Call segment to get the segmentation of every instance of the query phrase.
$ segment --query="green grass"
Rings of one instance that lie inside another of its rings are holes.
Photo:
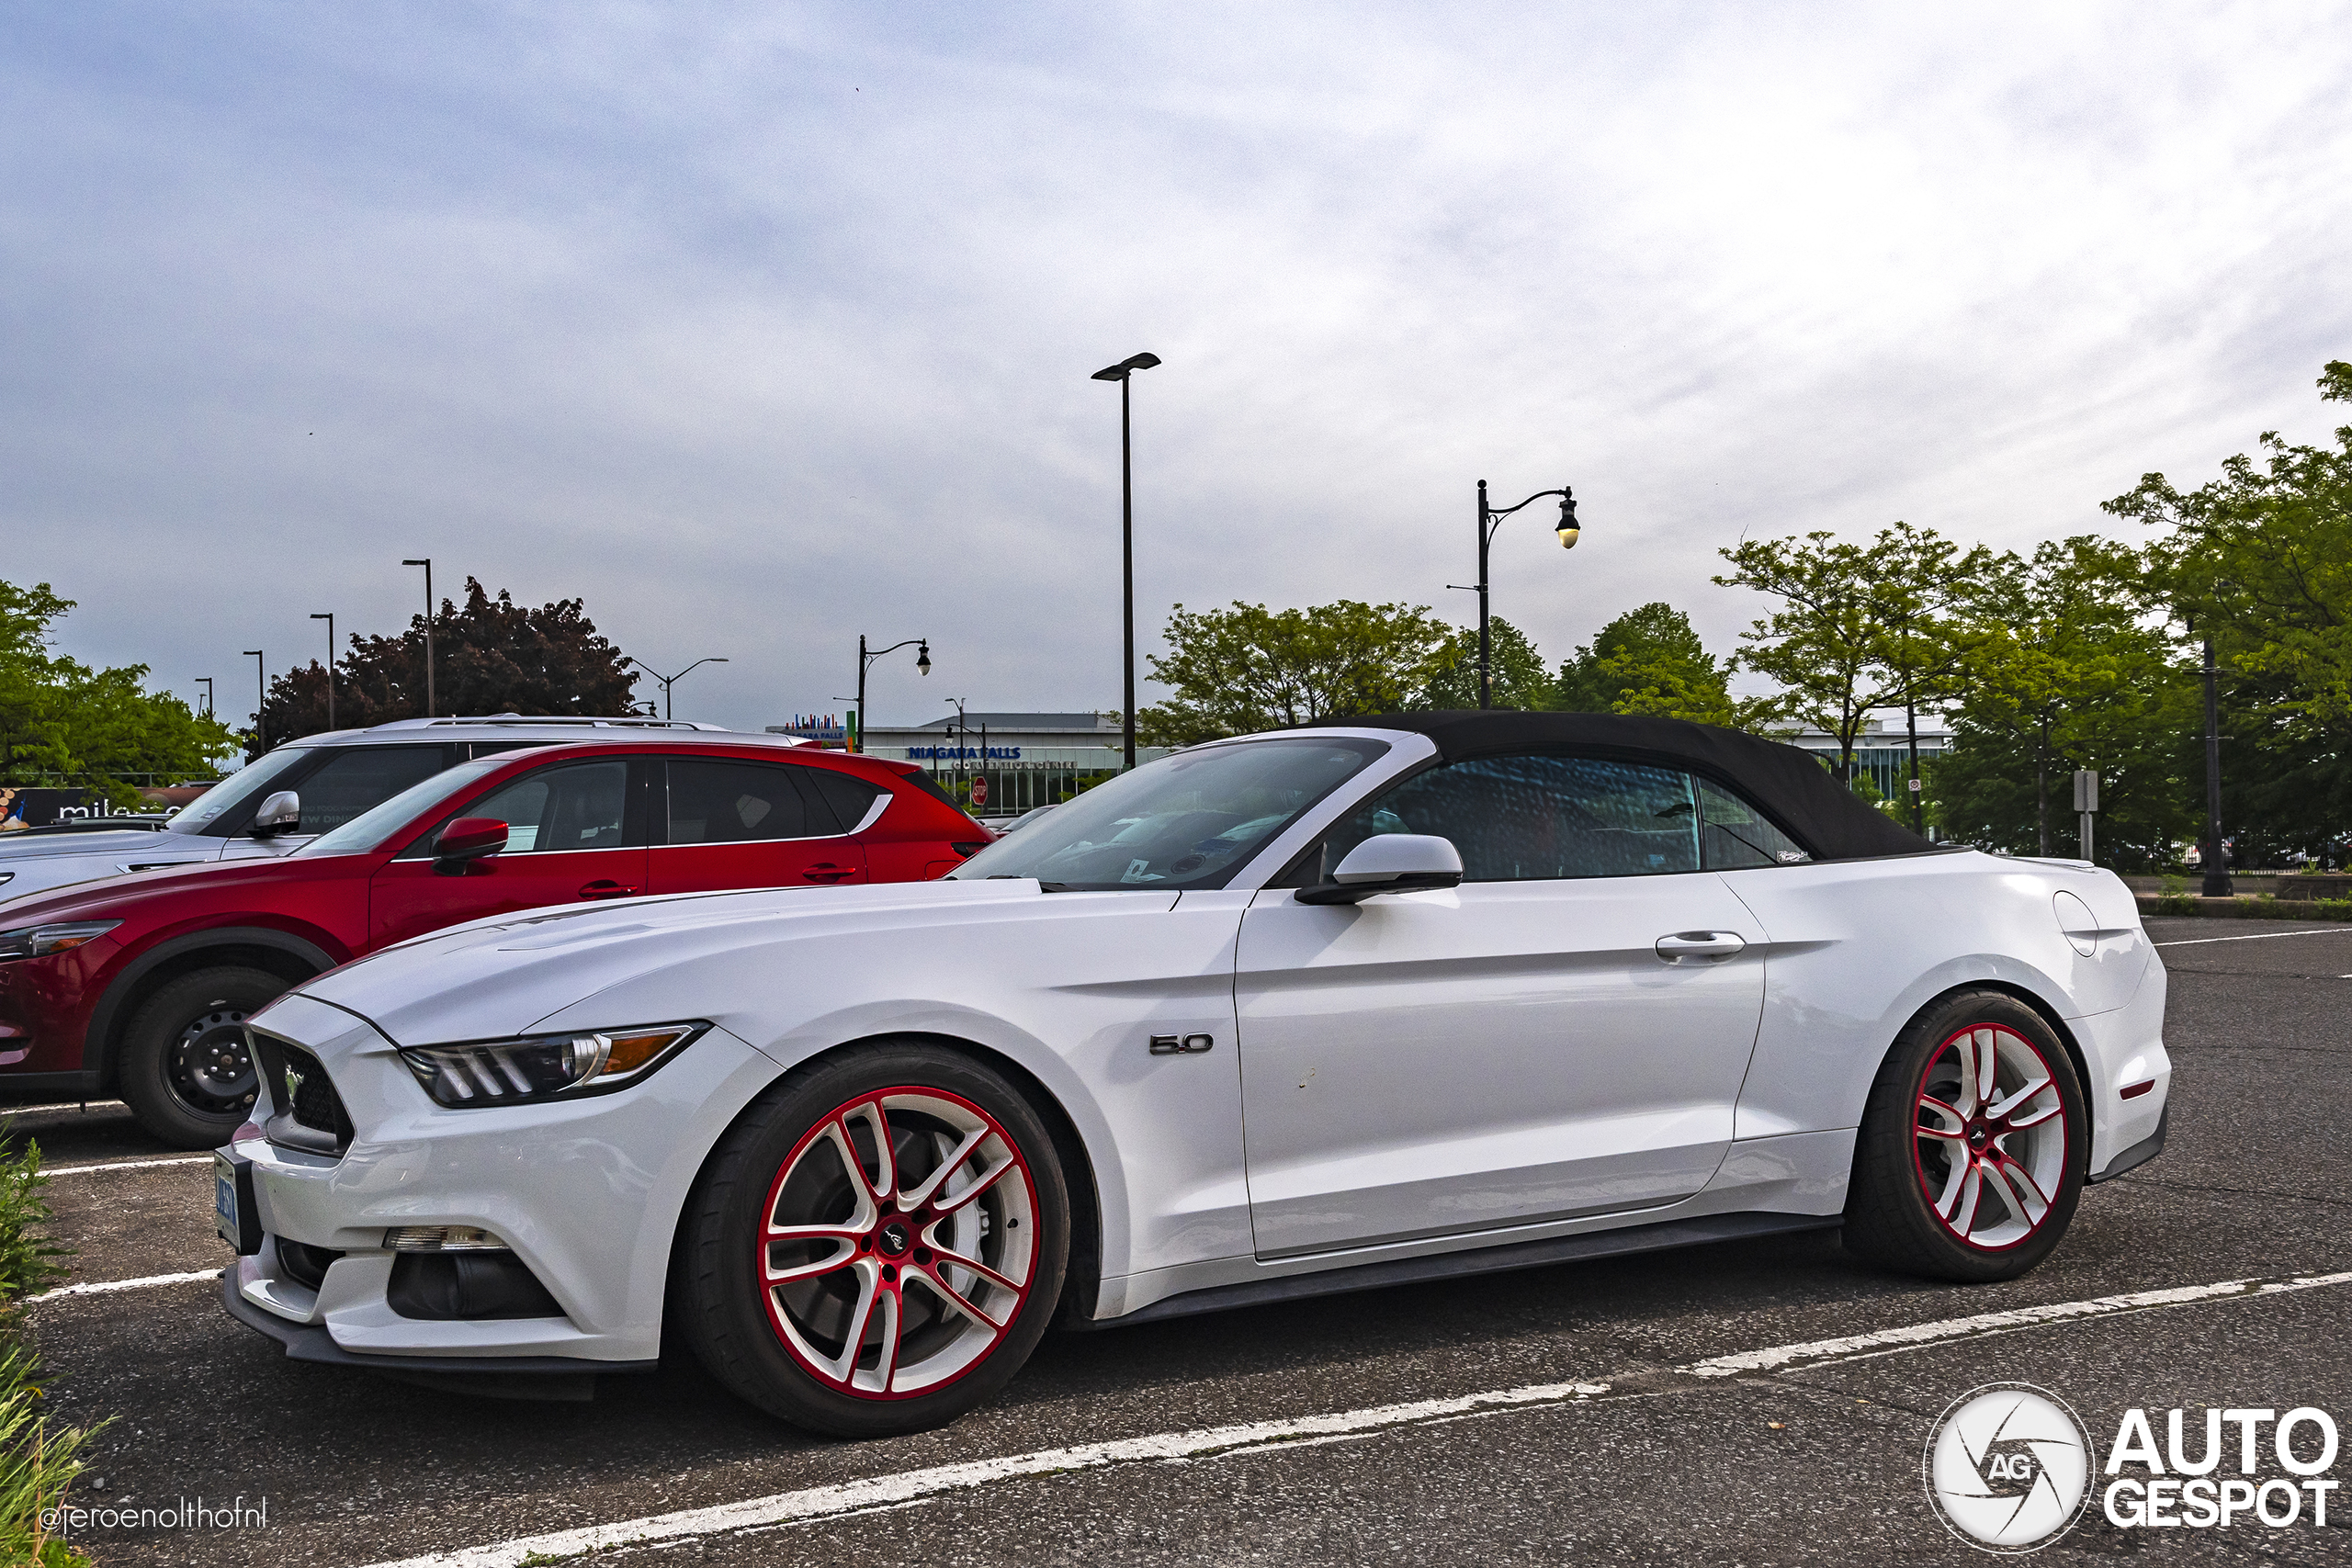
[[[55,1428],[42,1409],[44,1395],[37,1356],[30,1343],[20,1303],[66,1273],[62,1259],[70,1253],[49,1235],[51,1214],[42,1191],[47,1183],[38,1145],[28,1142],[19,1152],[0,1157],[0,1564],[38,1564],[41,1568],[79,1568],[90,1560],[45,1529],[44,1516],[62,1504],[84,1468],[80,1454],[96,1429]],[[0,1127],[0,1145],[6,1143],[6,1130]]]

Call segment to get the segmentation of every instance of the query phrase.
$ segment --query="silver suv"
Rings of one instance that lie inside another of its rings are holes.
[[[0,834],[0,902],[122,873],[202,862],[283,855],[443,769],[473,758],[532,746],[614,739],[629,732],[699,732],[787,746],[808,743],[767,735],[737,734],[715,726],[647,718],[507,716],[399,720],[364,729],[319,733],[283,744],[220,783],[163,824],[111,829],[96,822]]]

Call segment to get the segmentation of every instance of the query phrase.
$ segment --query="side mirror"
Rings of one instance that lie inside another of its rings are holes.
[[[450,821],[436,838],[434,847],[435,871],[441,874],[460,874],[467,869],[469,863],[502,852],[507,845],[509,830],[505,821],[488,818],[458,818]]]
[[[1381,894],[1453,887],[1462,883],[1464,872],[1460,854],[1448,839],[1434,835],[1383,834],[1365,840],[1348,853],[1334,871],[1332,882],[1300,889],[1294,895],[1298,902],[1309,904],[1353,904]]]
[[[259,807],[249,832],[254,838],[267,838],[299,830],[301,812],[299,794],[293,791],[277,791],[266,796]]]

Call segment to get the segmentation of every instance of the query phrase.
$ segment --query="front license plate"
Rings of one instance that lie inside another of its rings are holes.
[[[215,1232],[240,1256],[250,1256],[260,1251],[258,1215],[254,1211],[250,1161],[216,1151]]]

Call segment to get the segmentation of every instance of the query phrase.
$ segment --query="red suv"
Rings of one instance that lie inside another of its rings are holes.
[[[0,916],[0,1091],[17,1075],[53,1084],[76,1072],[85,1093],[118,1091],[151,1132],[175,1145],[201,1149],[225,1142],[254,1103],[256,1081],[242,1021],[295,983],[388,944],[482,916],[580,901],[705,890],[934,879],[979,849],[989,836],[911,764],[805,748],[665,736],[660,739],[567,744],[475,759],[432,776],[279,859],[210,863],[136,873],[13,902]]]

